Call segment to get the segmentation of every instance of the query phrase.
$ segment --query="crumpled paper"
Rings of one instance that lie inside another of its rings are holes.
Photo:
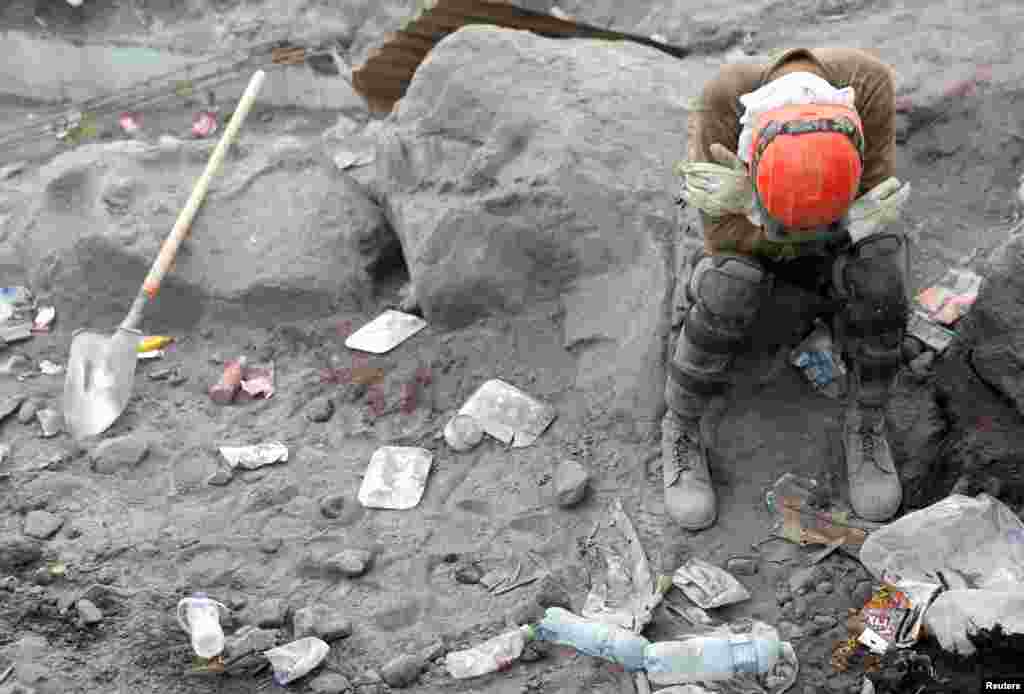
[[[673,584],[677,587],[691,600],[703,609],[711,609],[748,600],[751,596],[748,590],[734,577],[728,572],[705,561],[694,558],[678,569],[673,577]]]

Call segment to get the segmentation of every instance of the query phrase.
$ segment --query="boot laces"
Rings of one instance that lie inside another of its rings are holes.
[[[680,472],[693,470],[696,464],[696,459],[699,455],[700,443],[698,435],[688,429],[684,428],[679,434],[674,443],[675,462],[678,471]]]
[[[877,455],[879,442],[878,438],[882,435],[880,429],[884,414],[881,410],[874,408],[866,408],[861,411],[861,421],[857,430],[860,435],[863,457],[865,462],[877,465],[878,461]]]

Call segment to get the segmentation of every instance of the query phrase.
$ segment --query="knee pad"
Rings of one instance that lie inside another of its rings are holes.
[[[694,268],[686,291],[691,305],[684,324],[684,333],[693,345],[712,354],[729,355],[743,346],[766,297],[772,289],[772,278],[756,259],[737,255],[715,255],[702,257]]]
[[[833,271],[833,288],[837,295],[844,300],[844,327],[849,337],[862,338],[878,336],[888,333],[901,334],[909,316],[910,305],[908,289],[909,257],[906,240],[902,234],[886,233],[872,236],[859,242],[846,254],[837,258]]]

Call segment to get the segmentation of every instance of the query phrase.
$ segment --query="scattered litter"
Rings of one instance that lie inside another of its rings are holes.
[[[724,570],[700,559],[693,558],[677,570],[673,578],[673,584],[677,587],[691,600],[703,609],[711,609],[744,601],[750,599],[750,593],[737,579]]]
[[[224,405],[232,402],[241,388],[242,375],[247,358],[243,356],[236,360],[229,361],[226,365],[218,383],[211,386],[208,392],[211,399],[216,403]]]
[[[47,306],[41,308],[38,312],[31,327],[31,332],[37,334],[45,334],[50,332],[51,325],[56,315],[56,309],[52,306]]]
[[[0,287],[0,328],[6,323],[31,323],[35,308],[35,298],[30,290],[22,286]]]
[[[758,680],[776,671],[776,666],[785,656],[782,642],[776,629],[768,624],[754,620],[738,620],[698,634],[686,635],[673,640],[652,643],[644,649],[645,668],[651,683],[655,685],[732,681],[740,674],[750,681],[746,691],[763,691]]]
[[[604,532],[600,534],[601,555],[605,566],[600,578],[595,579],[580,614],[585,618],[592,621],[612,625],[640,633],[650,622],[655,609],[662,600],[663,594],[657,590],[656,580],[638,535],[629,517],[624,511],[621,499],[615,499],[610,510],[611,522],[603,526]]]
[[[233,447],[229,446],[220,446],[219,451],[232,469],[241,468],[248,470],[254,470],[275,463],[288,461],[289,455],[288,448],[282,442],[274,441],[254,445]]]
[[[153,350],[151,351],[139,352],[136,357],[140,360],[150,360],[161,359],[166,356],[166,352],[163,350]]]
[[[141,130],[141,115],[135,112],[125,112],[120,115],[118,122],[123,132],[128,135],[135,135]]]
[[[492,379],[480,386],[470,397],[457,414],[471,416],[477,420],[486,433],[514,448],[526,447],[534,443],[553,421],[556,415],[554,408],[533,398],[507,383],[498,379]]]
[[[366,149],[361,151],[342,151],[335,155],[334,162],[338,169],[342,171],[367,165],[373,162],[376,158],[375,151],[371,149]]]
[[[534,629],[529,626],[524,626],[495,637],[470,649],[448,653],[445,658],[445,666],[449,674],[456,679],[467,679],[481,676],[507,668],[521,657],[526,644],[534,638]]]
[[[907,326],[907,333],[918,339],[928,347],[937,353],[942,354],[949,346],[956,337],[956,333],[932,322],[925,313],[915,310],[911,314]]]
[[[308,674],[321,664],[330,650],[329,644],[316,637],[306,637],[264,652],[274,670],[274,679],[280,685],[285,685]]]
[[[815,480],[785,472],[765,494],[766,506],[777,518],[773,531],[779,537],[802,546],[813,545],[825,545],[828,551],[816,560],[821,561],[833,551],[830,547],[838,541],[837,548],[855,556],[871,531],[881,528],[883,524],[854,519],[849,511],[830,508],[830,500]]]
[[[37,411],[36,416],[40,424],[42,431],[43,438],[50,438],[55,436],[62,432],[64,427],[63,417],[60,412],[48,408]]]
[[[457,413],[446,425],[443,432],[446,443],[454,450],[458,452],[466,452],[477,446],[482,440],[484,431],[480,424],[474,417]]]
[[[196,593],[191,597],[181,599],[178,604],[177,611],[178,623],[184,631],[190,635],[191,644],[196,655],[202,658],[212,658],[219,655],[224,650],[225,638],[220,622],[221,609],[227,614],[228,608],[221,603],[207,597],[205,593]]]
[[[942,279],[934,285],[923,291],[917,296],[917,302],[926,312],[930,320],[946,325],[951,325],[968,312],[976,300],[984,279],[979,275],[967,270],[950,269]]]
[[[39,365],[41,373],[45,375],[58,375],[64,373],[64,367],[49,360],[43,360]]]
[[[243,369],[238,396],[244,399],[270,398],[274,394],[275,366],[273,361],[265,364],[245,365]]]
[[[940,585],[908,581],[903,581],[896,585],[883,585],[861,609],[860,615],[866,629],[857,639],[874,653],[882,655],[891,647],[904,648],[912,646],[921,638],[924,616],[941,589]]]
[[[975,497],[952,495],[928,507],[908,514],[871,534],[861,550],[861,561],[878,580],[891,585],[925,584],[944,588],[930,605],[923,605],[925,624],[944,649],[969,656],[975,649],[967,637],[968,633],[1000,624],[1006,633],[1024,633],[1024,545],[1015,539],[1024,529],[1024,524],[1012,510],[990,495],[983,493]]]
[[[422,498],[433,460],[433,454],[426,449],[415,447],[384,446],[374,452],[364,477],[358,496],[360,503],[369,508],[404,510],[414,508]]]
[[[847,370],[840,356],[836,351],[829,326],[819,319],[815,319],[815,329],[790,353],[790,360],[793,365],[801,369],[816,391],[834,399],[841,397],[845,394],[846,376]]]
[[[191,131],[193,136],[197,138],[205,138],[214,134],[217,130],[219,125],[217,115],[210,111],[200,111],[193,119],[192,127]]]
[[[163,349],[173,342],[175,338],[168,336],[147,336],[140,341],[136,351],[141,354],[158,351]]]
[[[423,319],[417,316],[389,309],[345,339],[345,346],[350,349],[377,354],[387,353],[423,329],[428,324]]]

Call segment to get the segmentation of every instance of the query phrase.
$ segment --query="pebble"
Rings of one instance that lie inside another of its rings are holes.
[[[819,633],[830,629],[836,626],[837,621],[834,617],[827,615],[818,615],[813,618],[813,622],[815,629],[815,631]]]
[[[0,580],[0,590],[8,592],[13,592],[16,590],[18,583],[18,579],[13,576],[8,576]]]
[[[807,599],[800,597],[795,597],[792,602],[792,613],[795,619],[803,619],[807,616],[808,606]]]
[[[136,466],[146,458],[150,449],[148,440],[135,434],[130,434],[102,440],[90,454],[92,468],[95,472],[103,474],[111,474],[122,468]]]
[[[309,683],[310,689],[316,694],[344,694],[352,690],[352,686],[349,680],[341,674],[335,673],[325,673],[317,676]]]
[[[808,592],[809,588],[816,583],[820,575],[819,567],[813,566],[803,568],[793,573],[789,580],[789,587],[792,593],[800,595]]]
[[[871,581],[860,581],[855,587],[851,594],[851,599],[852,607],[859,609],[863,607],[871,598],[873,594],[873,587]]]
[[[554,476],[556,500],[558,505],[563,508],[570,508],[581,502],[585,496],[590,479],[590,475],[581,464],[573,460],[563,460],[557,467]]]
[[[832,582],[826,580],[819,583],[816,588],[817,592],[824,594],[829,594],[833,592],[834,587]]]
[[[25,399],[24,396],[17,395],[19,396],[12,396],[0,401],[0,423],[19,410],[20,406],[24,403]]]
[[[36,419],[36,414],[40,407],[38,401],[34,399],[30,399],[23,402],[19,408],[17,418],[20,423],[25,425],[29,424]]]
[[[306,411],[306,416],[310,421],[320,423],[326,422],[331,419],[335,411],[335,407],[333,402],[328,396],[321,396],[313,399],[307,406]]]
[[[752,576],[756,574],[758,569],[757,559],[748,557],[738,557],[727,560],[725,570],[735,575],[746,576]]]
[[[479,584],[484,572],[477,564],[467,564],[457,568],[455,572],[455,578],[458,583],[466,585],[472,585]]]
[[[446,655],[448,649],[443,639],[438,639],[422,649],[420,653],[421,660],[425,663],[432,662]]]
[[[381,677],[388,685],[394,688],[404,688],[413,685],[422,673],[423,663],[419,657],[411,655],[403,655],[390,660],[381,670]]]
[[[267,599],[253,606],[248,609],[245,616],[245,621],[258,627],[266,629],[275,629],[282,628],[287,620],[288,612],[288,605],[283,599]]]
[[[233,635],[225,640],[225,655],[228,660],[253,653],[261,653],[275,647],[278,641],[279,633],[278,629],[265,629],[253,626],[244,626]]]
[[[543,608],[559,607],[568,611],[572,611],[572,599],[569,591],[564,584],[550,574],[546,574],[541,580],[534,598],[537,604]]]
[[[802,628],[790,621],[780,621],[777,626],[777,629],[780,637],[784,640],[789,640],[802,637],[805,634]]]
[[[313,605],[296,610],[292,619],[294,638],[297,639],[309,636],[315,636],[329,642],[350,636],[353,628],[352,622],[337,611],[324,605]]]
[[[344,496],[339,494],[333,494],[322,497],[319,503],[319,508],[322,515],[329,519],[337,519],[342,515],[344,508]]]
[[[273,554],[277,553],[283,544],[283,540],[280,538],[265,538],[260,543],[260,550],[265,554]]]
[[[32,580],[36,585],[45,586],[50,585],[55,582],[55,577],[47,567],[43,566],[37,568],[32,575]]]
[[[88,626],[100,623],[103,619],[103,615],[100,609],[92,602],[86,599],[79,599],[76,604],[76,609],[81,623]]]
[[[350,549],[331,556],[325,563],[325,567],[331,572],[340,574],[346,577],[353,578],[359,577],[367,573],[372,563],[373,557],[372,553],[366,550]]]
[[[41,428],[41,436],[44,438],[51,438],[61,433],[64,429],[64,421],[61,413],[52,409],[47,408],[36,411],[36,416]]]
[[[64,523],[64,519],[54,514],[40,510],[29,512],[25,519],[23,531],[27,536],[39,539],[49,539],[58,532]]]
[[[207,485],[214,486],[226,486],[231,482],[234,476],[232,471],[221,467],[209,476],[206,481]]]
[[[790,600],[792,596],[792,593],[788,584],[783,583],[777,586],[776,591],[776,603],[781,606]]]

